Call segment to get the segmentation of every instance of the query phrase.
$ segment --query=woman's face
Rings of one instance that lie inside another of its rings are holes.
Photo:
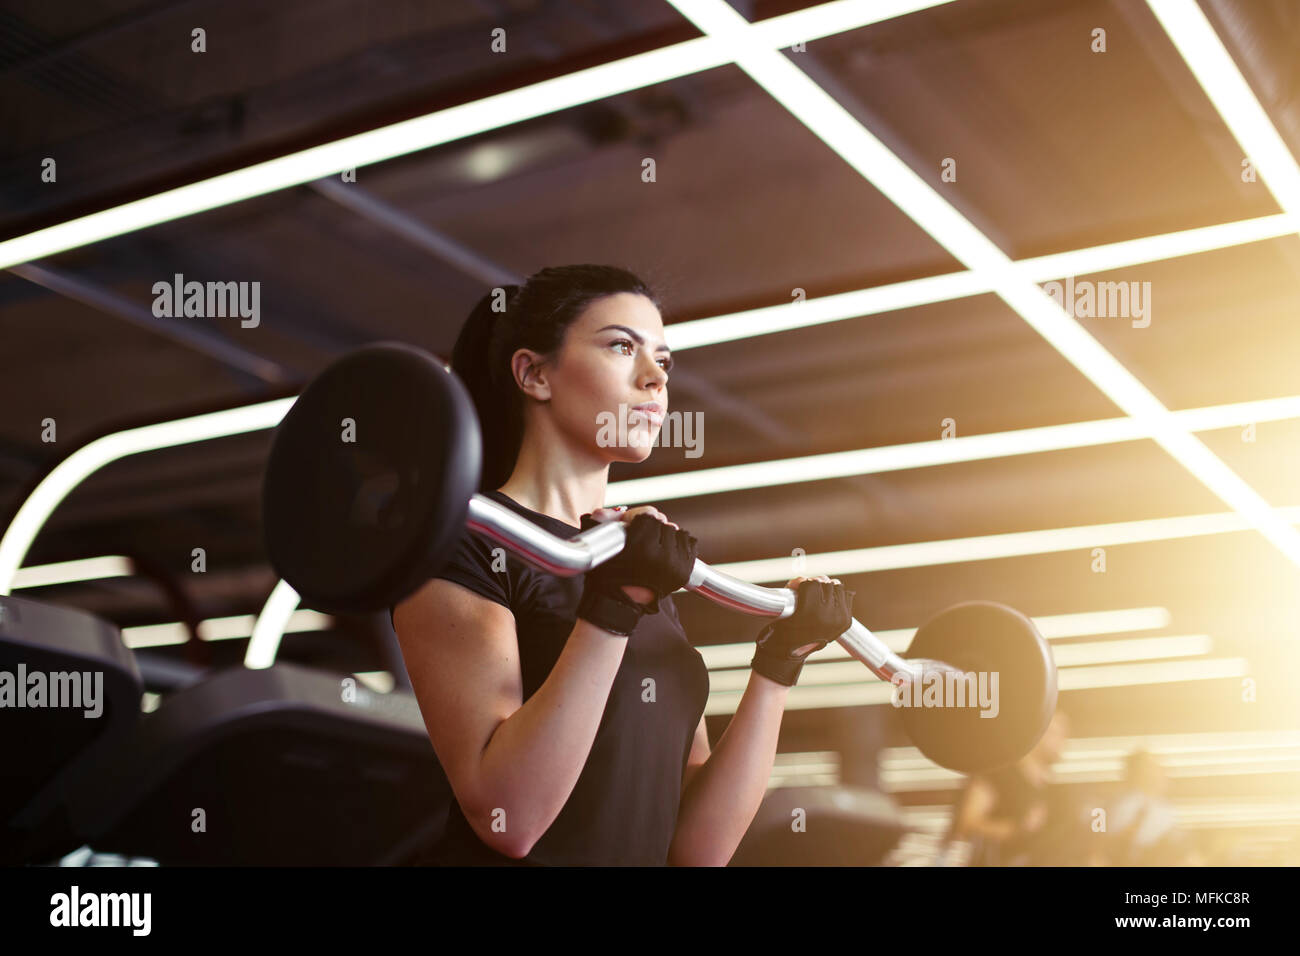
[[[647,297],[631,293],[619,293],[594,301],[569,327],[557,360],[546,369],[551,414],[556,424],[567,435],[609,461],[641,462],[648,457],[668,410],[667,379],[673,361],[664,342],[664,328],[658,309]]]

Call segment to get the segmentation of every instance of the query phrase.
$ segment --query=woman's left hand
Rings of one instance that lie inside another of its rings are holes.
[[[855,592],[846,589],[839,580],[820,575],[813,577],[796,577],[786,585],[797,592],[798,596],[794,613],[767,626],[760,633],[756,642],[756,652],[751,665],[759,674],[791,687],[796,683],[806,657],[835,640],[849,628],[852,622],[852,602]]]
[[[847,591],[846,605],[849,609],[849,621],[832,637],[824,641],[809,643],[795,649],[793,653],[798,656],[805,657],[836,639],[847,630],[852,619],[851,607],[852,599],[856,592]],[[785,586],[797,592],[804,581],[816,581],[842,587],[842,582],[838,579],[832,579],[824,575],[820,575],[813,577],[804,576],[793,578]],[[794,616],[799,614],[799,609],[806,603],[802,594],[796,606],[796,614],[784,620],[791,620]],[[818,593],[818,598],[823,599],[826,589],[821,589],[822,593]]]

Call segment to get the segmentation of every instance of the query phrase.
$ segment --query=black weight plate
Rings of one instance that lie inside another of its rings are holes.
[[[979,707],[899,707],[907,733],[922,752],[941,766],[967,773],[988,771],[1009,765],[1028,753],[1043,735],[1057,706],[1056,668],[1049,647],[1029,618],[1014,609],[993,602],[966,602],[944,610],[925,622],[918,630],[905,657],[939,660],[967,672],[998,672],[997,716],[981,717]]]
[[[355,350],[332,363],[304,390],[275,431],[263,484],[263,518],[265,541],[273,568],[299,593],[305,605],[333,613],[361,613],[384,609],[411,593],[436,570],[464,528],[470,498],[477,489],[481,464],[481,439],[474,405],[460,381],[428,352],[399,343],[382,343]]]

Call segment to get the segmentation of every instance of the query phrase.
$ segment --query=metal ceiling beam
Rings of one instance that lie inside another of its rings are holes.
[[[295,379],[292,370],[230,343],[215,333],[181,319],[165,319],[154,316],[151,310],[112,291],[50,266],[32,263],[12,267],[11,271],[23,278],[58,294],[177,342],[253,379],[258,386],[265,384],[282,385]]]

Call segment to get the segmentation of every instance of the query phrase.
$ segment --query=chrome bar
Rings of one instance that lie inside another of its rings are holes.
[[[470,501],[466,526],[498,542],[530,566],[558,576],[581,575],[619,552],[627,539],[623,521],[606,521],[567,540],[545,531],[511,509],[478,493]],[[783,619],[795,611],[797,594],[790,588],[766,588],[734,578],[697,560],[686,588],[718,604],[748,614]],[[925,670],[943,664],[901,658],[855,619],[849,629],[836,640],[847,652],[887,683],[900,674],[910,680],[918,679]]]

